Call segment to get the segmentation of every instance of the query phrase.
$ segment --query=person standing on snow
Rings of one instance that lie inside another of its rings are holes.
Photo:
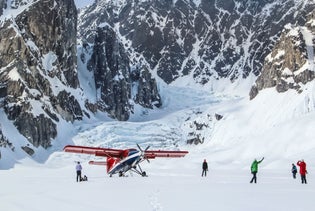
[[[79,182],[81,181],[81,175],[82,167],[80,163],[81,162],[77,162],[76,169],[76,181]]]
[[[301,180],[302,184],[305,183],[303,184],[307,184],[306,177],[307,172],[306,168],[306,164],[303,159],[302,160],[297,162],[297,164],[300,168],[300,172],[299,170],[301,176]]]
[[[205,174],[206,177],[206,173],[208,170],[208,165],[206,161],[206,159],[204,159],[204,161],[202,165],[202,178]]]
[[[258,164],[262,162],[264,160],[264,156],[260,161],[258,161],[255,159],[252,164],[251,167],[251,173],[253,174],[253,178],[251,179],[250,183],[254,182],[257,183],[257,179],[256,175],[258,171]]]
[[[292,162],[292,167],[291,171],[293,175],[293,178],[296,179],[297,169],[297,168]]]

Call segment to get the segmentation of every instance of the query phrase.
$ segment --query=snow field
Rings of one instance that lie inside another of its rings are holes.
[[[105,174],[105,169],[100,166],[93,166],[83,163],[83,174],[88,175],[89,181],[77,183],[75,179],[75,163],[68,164],[64,167],[57,167],[49,168],[47,164],[43,166],[34,164],[20,165],[11,170],[1,171],[2,185],[0,192],[0,209],[14,211],[27,210],[31,211],[44,210],[48,211],[57,210],[61,211],[76,210],[110,210],[117,211],[128,210],[132,211],[191,210],[229,210],[234,211],[255,210],[262,211],[281,210],[285,211],[294,210],[310,210],[314,205],[313,197],[315,192],[314,173],[307,175],[309,184],[305,185],[300,184],[300,178],[293,179],[290,172],[290,166],[286,169],[273,170],[265,169],[264,162],[259,165],[258,184],[249,184],[251,176],[249,170],[227,169],[215,169],[210,161],[210,167],[207,177],[201,177],[201,163],[193,163],[190,169],[184,166],[182,162],[187,163],[189,159],[167,160],[155,160],[148,164],[143,164],[143,168],[148,172],[149,177],[141,177],[137,175],[129,175],[121,178],[116,176],[110,177]]]

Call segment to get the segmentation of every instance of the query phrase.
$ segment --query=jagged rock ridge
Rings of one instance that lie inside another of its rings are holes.
[[[212,79],[228,78],[232,81],[238,78],[246,77],[252,73],[258,76],[261,71],[265,57],[270,53],[284,26],[288,23],[305,24],[305,15],[314,8],[314,2],[298,0],[258,1],[251,0],[247,1],[238,0],[196,1],[189,1],[181,0],[175,1],[145,0],[139,1],[131,0],[115,1],[101,0],[96,2],[91,6],[82,11],[79,17],[79,37],[93,44],[95,35],[95,27],[101,23],[106,22],[116,29],[124,43],[124,47],[129,55],[131,63],[143,63],[147,65],[150,71],[155,71],[165,82],[170,83],[183,76],[190,75],[199,83],[206,84]]]

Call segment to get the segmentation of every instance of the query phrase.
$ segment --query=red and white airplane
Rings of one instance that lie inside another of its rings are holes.
[[[108,161],[90,161],[89,164],[96,165],[103,165],[107,167],[107,173],[111,176],[117,173],[122,177],[126,172],[130,170],[137,173],[142,176],[147,176],[145,171],[142,171],[141,166],[140,168],[140,163],[145,160],[149,161],[149,159],[154,159],[160,157],[169,158],[173,158],[184,157],[189,151],[176,151],[154,150],[148,150],[149,146],[143,151],[137,143],[139,150],[135,149],[117,149],[96,147],[78,146],[68,145],[64,147],[64,151],[67,152],[87,154],[104,157],[106,157]]]

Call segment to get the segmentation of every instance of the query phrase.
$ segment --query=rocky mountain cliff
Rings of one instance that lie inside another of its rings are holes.
[[[2,107],[9,120],[11,120],[21,134],[31,143],[36,147],[41,146],[47,149],[51,144],[51,140],[55,138],[57,134],[57,124],[61,118],[70,121],[82,118],[82,112],[79,104],[73,96],[72,92],[79,87],[79,83],[76,68],[76,40],[75,36],[77,31],[77,12],[73,1],[39,1],[21,0],[19,1],[1,1],[3,15],[1,16],[0,35],[0,66],[1,70],[0,75]]]
[[[81,120],[85,117],[89,117],[98,111],[107,112],[110,117],[120,120],[127,120],[132,112],[135,103],[148,108],[162,105],[155,80],[143,65],[132,69],[124,49],[112,28],[99,26],[95,29],[97,32],[86,69],[79,71],[92,71],[94,77],[90,79],[97,89],[94,94],[97,98],[96,102],[87,98],[80,86],[77,68],[77,10],[73,0],[67,1],[58,1],[15,0],[9,1],[1,0],[0,39],[0,85],[1,109],[16,128],[19,133],[36,148],[40,146],[44,148],[51,146],[51,141],[58,136],[58,126],[63,122],[73,122],[77,120]],[[138,87],[138,91],[134,93],[131,92],[132,87]],[[80,58],[84,58],[84,54],[80,54]]]
[[[267,56],[261,73],[257,79],[255,84],[250,91],[250,98],[252,99],[257,95],[260,90],[267,88],[275,87],[278,92],[284,92],[291,88],[298,92],[302,92],[302,85],[314,80],[315,76],[314,54],[315,48],[315,10],[314,10],[307,15],[305,25],[301,26],[288,24],[285,27],[281,35],[279,40],[274,47],[271,53]]]
[[[160,107],[162,102],[157,87],[156,81],[144,65],[138,64],[131,65],[130,60],[123,45],[119,40],[116,33],[112,27],[107,24],[101,24],[96,29],[96,35],[94,39],[93,47],[91,53],[90,59],[86,61],[87,70],[93,73],[95,86],[98,91],[96,92],[97,96],[96,108],[101,111],[107,112],[110,117],[124,121],[129,119],[131,113],[133,113],[133,108],[134,104],[138,104],[146,108]],[[88,57],[83,52],[88,52],[88,50],[82,52],[80,59]],[[137,90],[134,94],[131,91],[133,87]]]
[[[114,1],[100,0],[82,11],[79,17],[79,38],[93,44],[95,35],[95,27],[101,23],[105,22],[114,27],[122,41],[132,63],[142,63],[147,65],[150,70],[154,72],[167,83],[171,83],[177,79],[189,75],[198,83],[207,84],[211,79],[229,78],[232,82],[238,78],[245,78],[251,74],[258,76],[261,71],[265,58],[272,50],[286,24],[304,24],[306,15],[314,8],[314,1],[292,0],[263,1],[245,0],[188,1],[184,0],[144,0],[140,1],[130,0]]]

